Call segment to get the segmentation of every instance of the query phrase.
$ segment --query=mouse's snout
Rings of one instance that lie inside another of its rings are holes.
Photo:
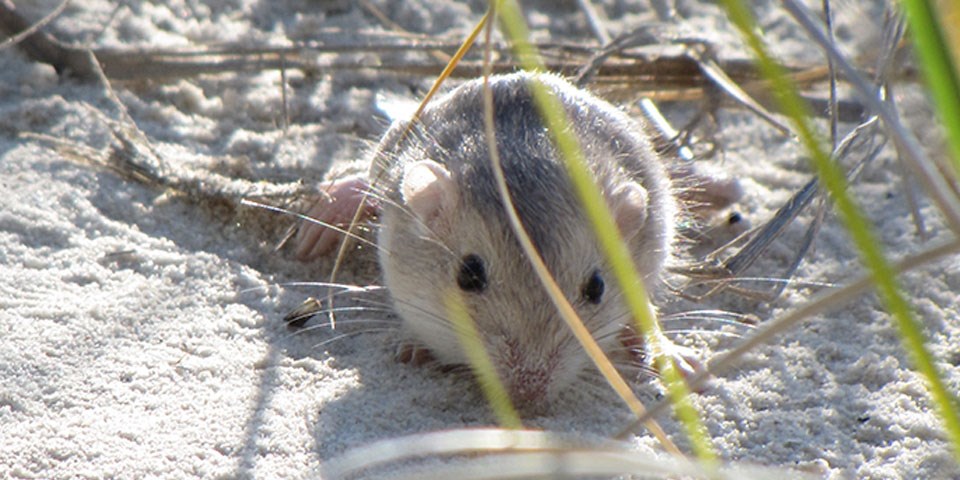
[[[555,354],[541,357],[534,351],[521,351],[518,345],[508,349],[499,366],[498,372],[513,405],[527,414],[534,414],[541,413],[548,404],[551,390],[555,388],[557,363]]]
[[[518,406],[538,405],[544,403],[547,393],[547,389],[551,375],[549,371],[545,368],[520,368],[510,372],[510,377],[507,382],[507,389],[513,403]]]

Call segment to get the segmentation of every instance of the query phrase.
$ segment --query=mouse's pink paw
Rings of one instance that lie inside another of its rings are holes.
[[[298,229],[295,239],[295,254],[300,261],[309,261],[331,252],[341,242],[343,235],[340,230],[346,230],[359,207],[364,203],[360,219],[365,220],[376,213],[378,207],[371,196],[364,200],[365,193],[369,188],[366,179],[358,176],[334,180],[326,183],[321,188],[323,193],[305,214],[314,221],[304,220]]]
[[[665,338],[661,342],[667,356],[673,360],[673,364],[683,379],[688,380],[696,374],[704,371],[706,367],[693,350],[687,347],[677,345]],[[702,385],[692,390],[696,393],[703,393],[706,387]]]
[[[738,179],[714,168],[708,168],[699,164],[695,169],[691,164],[674,169],[671,173],[671,177],[680,185],[679,196],[693,213],[702,218],[707,218],[739,201],[743,194],[743,190]]]
[[[395,359],[398,362],[407,364],[419,367],[435,361],[432,352],[426,348],[406,343],[400,346],[396,352]]]
[[[687,347],[677,345],[665,337],[661,333],[660,344],[668,358],[672,359],[675,367],[682,378],[688,379],[707,368],[693,350]],[[645,346],[644,339],[629,327],[624,327],[619,337],[621,343],[625,346],[637,362],[649,360],[653,370],[657,369],[655,361],[647,356],[652,353]],[[702,386],[694,390],[695,393],[703,393],[706,389]]]

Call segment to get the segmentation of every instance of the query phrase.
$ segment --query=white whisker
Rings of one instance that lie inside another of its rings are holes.
[[[332,289],[339,289],[343,292],[338,292],[333,295],[349,293],[371,293],[386,290],[386,287],[378,285],[358,286],[358,285],[311,281],[310,282],[303,281],[299,282],[289,282],[275,283],[268,285],[253,287],[240,290],[238,293],[243,294],[279,287],[320,287]]]
[[[380,325],[388,327],[395,327],[396,322],[387,320],[387,321],[370,320],[362,319],[348,319],[350,320],[337,321],[338,328],[341,324],[346,325]],[[329,322],[318,324],[298,329],[290,334],[291,336],[302,335],[317,330],[331,331]],[[386,328],[381,331],[388,331],[390,328]],[[371,330],[364,330],[364,333],[369,331]],[[349,333],[357,333],[355,332],[346,332]]]
[[[320,349],[334,342],[348,338],[357,336],[363,334],[381,332],[386,332],[392,329],[369,329],[361,331],[345,333],[341,334],[329,339],[313,345],[312,348],[316,349]]]
[[[359,235],[349,232],[345,229],[319,220],[304,214],[296,212],[286,208],[274,206],[257,202],[247,199],[241,199],[241,204],[247,206],[263,209],[295,217],[305,222],[312,223],[337,232],[361,243],[369,246],[379,251],[383,249],[375,242],[369,240]]]
[[[663,333],[668,335],[687,334],[696,334],[708,336],[735,338],[742,338],[743,335],[733,332],[720,331],[696,329],[664,329]]]

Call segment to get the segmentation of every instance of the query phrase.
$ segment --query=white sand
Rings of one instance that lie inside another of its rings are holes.
[[[282,285],[286,282],[323,279],[319,267],[306,267],[268,250],[271,242],[251,226],[230,224],[205,209],[99,170],[69,162],[43,146],[18,138],[20,132],[43,133],[103,149],[109,131],[89,107],[119,118],[99,87],[58,78],[49,66],[35,64],[10,47],[0,55],[0,478],[152,477],[303,477],[332,456],[368,442],[410,433],[491,424],[491,418],[469,379],[393,362],[389,331],[342,338],[317,347],[341,333],[383,326],[375,323],[332,333],[323,328],[292,336],[280,318],[316,290]],[[721,457],[725,459],[823,471],[829,478],[960,478],[920,378],[911,369],[890,321],[870,296],[805,324],[753,354],[697,400]],[[321,72],[317,78],[291,73],[291,127],[286,135],[280,128],[279,74],[267,71],[158,82],[117,84],[118,95],[166,161],[207,168],[218,158],[240,159],[257,179],[290,180],[327,162],[353,159],[387,127],[375,108],[376,93],[410,99],[410,87],[424,88],[427,79],[380,79],[372,75]],[[209,6],[187,1],[164,6],[127,2],[111,20],[112,1],[75,2],[48,30],[65,40],[101,47],[199,46],[237,40],[255,45],[312,39],[321,28],[381,29],[373,18],[343,2],[214,1]],[[799,147],[775,135],[750,115],[736,110],[720,114],[718,140],[726,149],[723,166],[741,178],[747,194],[739,210],[756,225],[810,177]],[[956,309],[960,288],[960,261],[953,257],[904,278],[905,288],[927,329],[931,348],[953,392],[960,383],[960,322]],[[897,256],[924,248],[910,221],[896,165],[889,153],[872,163],[852,191],[876,222],[886,250]],[[385,5],[385,14],[412,31],[459,36],[481,15],[481,1],[470,7],[423,0]],[[607,435],[617,431],[627,413],[611,394],[603,401],[574,394],[558,412],[532,421],[532,426]],[[829,216],[813,253],[797,272],[804,281],[842,283],[860,271],[838,220]],[[776,5],[764,5],[761,16],[781,55],[817,62],[820,58]],[[583,18],[569,1],[547,13],[529,12],[539,38],[589,39]],[[726,296],[709,305],[768,318],[806,301],[817,288],[791,288],[771,306]],[[728,43],[737,38],[715,7],[681,0],[684,10],[699,13],[685,22],[693,30]],[[653,12],[630,1],[606,9],[614,34],[655,18]],[[758,272],[774,276],[784,268],[803,231],[798,224],[765,257]],[[680,335],[680,340],[716,353],[737,343],[709,323],[705,332]],[[862,19],[844,30],[851,50],[875,41]],[[934,236],[946,237],[935,209],[924,199],[921,205]],[[40,18],[59,1],[45,0],[23,7],[30,19]],[[645,434],[631,440],[643,451],[657,451],[656,443]],[[849,18],[871,18],[843,2]]]

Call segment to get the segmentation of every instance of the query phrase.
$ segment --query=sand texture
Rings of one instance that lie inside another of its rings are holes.
[[[396,318],[381,310],[346,316],[335,332],[319,326],[295,334],[281,322],[284,315],[323,289],[294,283],[325,280],[329,261],[303,265],[288,250],[272,251],[289,218],[186,198],[65,157],[47,142],[23,136],[27,132],[65,140],[103,154],[115,140],[111,129],[128,121],[101,84],[63,76],[8,46],[0,56],[0,478],[302,478],[336,455],[369,442],[414,433],[494,424],[492,416],[470,378],[394,362]],[[722,459],[817,472],[828,478],[960,478],[921,378],[912,369],[892,323],[874,295],[866,295],[833,312],[810,319],[756,351],[695,399]],[[433,78],[423,75],[340,69],[287,71],[287,128],[278,69],[114,80],[115,94],[171,174],[209,179],[209,185],[243,188],[317,183],[326,171],[359,159],[388,127],[391,106],[420,99]],[[194,49],[222,46],[288,46],[298,42],[359,42],[378,34],[396,41],[389,27],[352,2],[224,0],[156,2],[75,1],[44,30],[65,42],[101,49]],[[762,223],[811,177],[803,149],[742,108],[720,108],[711,139],[722,151],[709,162],[739,178],[746,194],[736,209],[753,226]],[[847,236],[835,215],[828,214],[813,249],[782,296],[771,303],[725,294],[700,305],[659,299],[664,311],[717,308],[753,316],[761,323],[809,300],[827,284],[840,285],[862,272]],[[851,190],[876,226],[885,251],[898,258],[950,237],[934,205],[920,194],[919,202],[931,239],[921,239],[912,222],[897,156],[889,147],[864,168]],[[960,259],[948,257],[902,278],[948,386],[956,393],[960,384]],[[617,433],[630,414],[611,392],[586,387],[569,395],[550,414],[530,420],[528,426],[592,436]],[[482,16],[484,2],[414,1],[374,2],[387,17],[409,31],[454,43]],[[714,42],[723,58],[748,58],[735,30],[712,1],[680,0],[678,23],[665,30]],[[574,2],[523,1],[535,39],[597,45],[584,16]],[[787,63],[824,64],[823,57],[775,1],[752,2],[775,53]],[[867,60],[879,43],[882,5],[836,2],[839,40],[848,53]],[[674,339],[710,355],[733,347],[751,328],[706,322],[673,325]],[[916,84],[897,89],[899,107],[926,147],[938,151],[933,114]],[[748,274],[778,278],[789,264],[811,216],[808,212],[776,242]],[[598,1],[613,36],[658,21],[647,1]],[[373,66],[382,61],[438,62],[426,52],[331,53],[322,58]],[[348,260],[340,281],[377,284],[375,257],[366,251]],[[15,1],[24,16],[34,22],[55,8],[59,0]],[[697,103],[664,104],[665,114],[679,126],[696,110]],[[630,439],[638,451],[663,455],[655,440],[643,431]],[[658,382],[637,387],[648,402],[662,392]],[[668,433],[682,439],[679,426],[668,415],[661,420]],[[811,93],[826,98],[822,83]]]

